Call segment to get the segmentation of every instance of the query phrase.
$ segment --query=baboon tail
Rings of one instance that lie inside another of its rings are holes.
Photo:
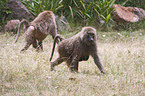
[[[62,40],[66,39],[61,36],[62,35],[57,34],[54,39],[54,41],[52,51],[51,55],[50,60],[51,61],[54,53],[56,42],[59,42],[56,44],[59,44]]]
[[[30,25],[30,21],[29,23],[26,19],[22,19],[20,23],[19,24],[18,29],[17,36],[14,42],[15,43],[18,41],[20,30],[22,24],[24,23],[26,28],[28,28]]]

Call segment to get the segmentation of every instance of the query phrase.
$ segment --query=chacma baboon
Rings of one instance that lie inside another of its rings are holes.
[[[19,20],[11,20],[9,21],[8,21],[4,28],[4,30],[8,32],[11,31],[16,30],[16,29],[18,26],[20,22]]]
[[[20,50],[22,51],[27,50],[32,43],[33,47],[37,49],[38,51],[39,49],[43,50],[42,42],[46,37],[49,34],[51,34],[53,38],[56,36],[57,32],[57,28],[56,24],[55,17],[54,13],[51,11],[43,11],[45,12],[41,12],[32,22],[28,22],[27,20],[23,19],[19,25],[17,35],[15,42],[17,42],[19,35],[19,30],[22,24],[26,25],[25,26],[26,31],[25,32],[25,40],[26,38],[25,46]]]
[[[97,39],[96,32],[95,28],[89,26],[87,27],[83,27],[81,31],[82,32],[80,32],[72,37],[68,39],[62,39],[62,40],[58,45],[57,47],[58,49],[59,56],[55,61],[51,62],[51,70],[54,70],[54,68],[57,64],[58,65],[64,61],[66,61],[68,68],[69,66],[70,71],[74,72],[78,72],[79,62],[80,61],[84,61],[88,60],[90,55],[93,57],[95,63],[101,72],[105,74],[105,72],[102,65],[101,64],[98,54],[97,49],[97,42],[96,44]],[[56,34],[56,38],[54,40],[53,50],[55,46],[54,46],[56,42],[56,39],[61,38],[59,39],[63,38],[61,37],[57,35]],[[51,61],[53,54],[54,49],[53,51],[52,49],[52,55],[51,53],[50,61]]]

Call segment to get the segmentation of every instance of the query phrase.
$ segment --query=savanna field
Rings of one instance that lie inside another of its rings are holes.
[[[67,66],[66,67],[65,62],[55,67],[55,71],[50,71],[50,63],[49,59],[51,52],[53,41],[50,35],[44,40],[44,52],[37,52],[32,46],[26,51],[20,53],[20,49],[24,46],[24,38],[22,33],[17,43],[13,43],[16,37],[16,35],[4,33],[0,33],[0,95],[3,96],[145,96],[145,30],[137,30],[132,32],[126,31],[119,32],[115,31],[109,32],[97,32],[98,42],[97,40],[98,46],[98,53],[106,74],[101,74],[99,70],[95,64],[91,56],[88,61],[80,62],[79,67],[79,73],[70,73]],[[74,32],[67,32],[60,34],[67,38],[71,37],[79,31]],[[56,49],[53,57],[53,61],[57,56],[57,52]]]

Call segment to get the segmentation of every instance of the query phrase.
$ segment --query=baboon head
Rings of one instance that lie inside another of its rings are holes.
[[[88,45],[92,45],[92,44],[96,43],[96,37],[97,39],[96,34],[96,29],[95,29],[92,27],[84,27],[83,29],[82,27],[81,36],[80,34],[82,42]]]

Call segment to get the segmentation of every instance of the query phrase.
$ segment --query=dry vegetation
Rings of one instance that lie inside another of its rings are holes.
[[[88,61],[80,62],[79,73],[70,73],[65,63],[60,65],[56,67],[56,71],[50,71],[50,65],[49,58],[51,51],[53,39],[49,36],[44,42],[44,52],[36,52],[31,46],[27,51],[20,53],[20,49],[23,47],[24,39],[21,34],[19,41],[15,44],[13,44],[15,37],[14,35],[6,34],[1,34],[0,37],[0,95],[5,96],[145,96],[145,34],[144,30],[141,30],[133,32],[120,32],[122,33],[115,32],[98,32],[98,45],[99,55],[102,63],[106,72],[106,75],[100,74],[98,69],[95,65],[91,57]],[[75,33],[67,33],[67,35],[62,34],[67,38],[73,35]],[[55,51],[55,55],[53,59],[55,59],[57,55]]]

